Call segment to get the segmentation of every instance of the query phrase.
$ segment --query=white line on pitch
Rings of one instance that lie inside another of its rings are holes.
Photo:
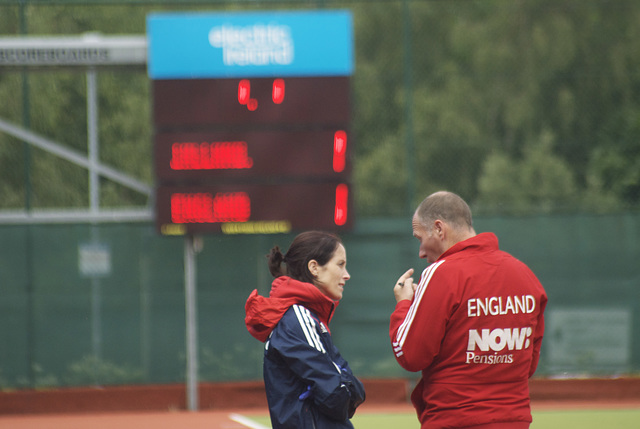
[[[262,425],[251,420],[246,417],[243,416],[235,413],[233,413],[229,415],[230,419],[247,427],[251,429],[270,429],[269,427]]]

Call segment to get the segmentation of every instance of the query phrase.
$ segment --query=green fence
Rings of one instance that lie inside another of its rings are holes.
[[[80,35],[91,31],[107,35],[145,35],[145,17],[151,11],[164,11],[343,8],[353,12],[356,61],[352,87],[353,179],[357,228],[344,235],[352,275],[332,325],[335,341],[362,377],[394,377],[407,375],[394,362],[388,339],[388,318],[394,303],[391,286],[408,267],[421,268],[408,217],[421,198],[440,188],[457,192],[471,203],[478,231],[496,231],[503,247],[530,265],[544,283],[550,298],[540,375],[637,373],[640,369],[640,213],[640,60],[640,3],[635,0],[315,0],[100,0],[0,0],[0,36]],[[14,131],[0,133],[0,388],[106,384],[183,382],[186,368],[183,238],[158,236],[150,222],[153,198],[102,177],[90,207],[88,171],[19,139]],[[292,235],[203,236],[204,248],[198,256],[198,314],[201,379],[213,381],[260,379],[262,346],[247,334],[243,321],[245,299],[255,287],[266,295],[270,281],[263,254],[274,244],[287,245]],[[24,129],[82,155],[89,153],[89,75],[85,69],[4,67],[0,67],[0,123]],[[95,69],[99,162],[153,187],[150,83],[144,67]],[[90,210],[123,210],[124,218],[146,212],[146,221],[91,223]],[[56,212],[56,223],[35,222],[29,215]]]
[[[158,237],[151,225],[117,225],[96,226],[78,225],[0,227],[0,283],[0,388],[133,383],[165,383],[185,381],[185,325],[183,239]],[[496,232],[503,248],[527,263],[538,274],[548,293],[547,330],[538,375],[587,374],[610,375],[640,371],[640,263],[640,215],[636,214],[492,218],[476,218],[476,230]],[[267,294],[271,280],[264,256],[273,244],[288,245],[290,235],[255,235],[251,236],[207,236],[197,260],[200,379],[207,381],[261,379],[262,345],[248,334],[244,326],[244,302],[253,288]],[[426,263],[417,257],[417,242],[411,237],[409,219],[359,221],[356,230],[344,235],[351,277],[331,327],[335,341],[360,377],[408,376],[394,361],[388,337],[388,320],[395,303],[391,289],[398,276],[410,266],[420,270]]]

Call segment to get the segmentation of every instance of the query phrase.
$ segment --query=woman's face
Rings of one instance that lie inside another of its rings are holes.
[[[319,265],[314,259],[309,262],[309,270],[314,276],[314,284],[322,293],[335,301],[339,301],[342,297],[346,281],[350,279],[350,276],[346,269],[346,250],[342,244],[339,243],[331,259],[323,266]]]

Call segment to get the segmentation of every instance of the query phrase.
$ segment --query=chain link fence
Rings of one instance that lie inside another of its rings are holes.
[[[95,32],[105,35],[145,35],[145,16],[152,11],[208,11],[268,9],[350,9],[354,15],[356,64],[352,82],[353,177],[357,217],[356,231],[344,237],[350,256],[353,289],[336,316],[335,338],[363,376],[402,376],[388,348],[386,328],[392,297],[385,288],[409,265],[420,268],[406,218],[425,195],[442,188],[457,192],[470,202],[480,230],[495,230],[506,248],[534,267],[550,293],[550,334],[541,368],[541,374],[638,372],[640,348],[632,333],[639,328],[638,285],[640,182],[640,6],[636,1],[577,0],[337,1],[188,1],[104,0],[100,2],[0,0],[0,37],[81,35]],[[0,262],[1,320],[6,329],[0,330],[0,388],[182,381],[184,377],[184,313],[182,243],[176,238],[157,237],[150,221],[93,225],[69,221],[63,224],[0,225],[0,236],[5,244]],[[290,235],[233,237],[207,236],[198,274],[202,378],[210,381],[260,378],[261,350],[247,334],[242,323],[243,300],[254,287],[265,293],[269,282],[263,255],[274,244],[286,245]],[[85,70],[0,67],[0,120],[41,136],[85,156],[89,154],[88,76]],[[150,83],[144,67],[97,69],[99,161],[151,187],[153,183]],[[28,144],[11,133],[0,131],[0,214],[91,208],[88,170]],[[99,181],[98,207],[102,210],[133,208],[152,210],[151,196],[103,177]],[[616,335],[598,335],[622,358],[608,359],[605,348],[590,348],[579,327],[596,319]],[[615,234],[595,234],[599,224],[607,224]]]

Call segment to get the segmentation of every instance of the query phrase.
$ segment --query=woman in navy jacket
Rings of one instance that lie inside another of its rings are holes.
[[[254,337],[265,343],[264,363],[263,367],[265,386],[273,429],[293,429],[354,428],[349,419],[354,415],[356,408],[365,400],[365,392],[362,384],[353,374],[348,364],[333,343],[329,329],[329,323],[342,296],[345,283],[350,277],[346,269],[346,252],[339,238],[332,234],[316,231],[310,231],[298,235],[284,256],[276,245],[268,255],[270,272],[275,278],[268,298],[260,296],[255,289],[249,297],[245,307],[247,328]]]

